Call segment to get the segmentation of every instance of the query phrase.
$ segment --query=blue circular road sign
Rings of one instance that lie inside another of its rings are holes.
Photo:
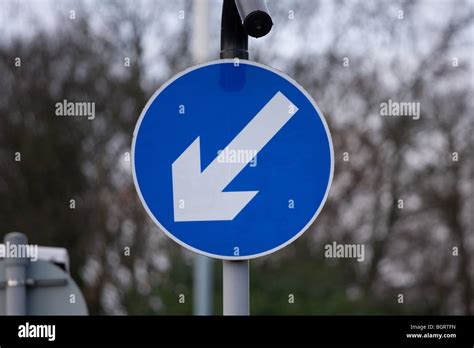
[[[135,186],[146,210],[155,223],[170,237],[183,246],[198,253],[221,259],[248,259],[269,254],[289,244],[302,234],[314,221],[325,203],[332,180],[334,163],[332,141],[324,117],[308,93],[290,77],[274,69],[250,61],[225,59],[211,62],[190,68],[172,78],[153,95],[142,112],[135,128],[132,146],[132,167]]]

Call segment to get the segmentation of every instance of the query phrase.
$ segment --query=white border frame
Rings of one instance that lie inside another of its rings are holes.
[[[296,234],[290,239],[284,243],[274,248],[261,253],[244,256],[227,256],[209,253],[195,248],[185,243],[176,237],[163,226],[153,214],[146,203],[142,195],[137,179],[135,169],[135,152],[136,138],[143,119],[149,108],[158,95],[172,83],[184,75],[190,72],[203,67],[224,63],[235,63],[235,59],[219,59],[190,67],[174,76],[162,85],[151,97],[142,111],[136,125],[134,130],[131,151],[131,157],[133,178],[134,184],[140,199],[147,213],[158,227],[170,238],[181,246],[201,255],[223,260],[248,260],[271,254],[285,247],[293,242],[298,238],[313,224],[326,202],[332,184],[334,171],[334,153],[331,135],[324,116],[314,100],[306,90],[293,79],[279,70],[269,67],[259,63],[241,59],[238,60],[238,64],[252,65],[272,72],[277,74],[291,83],[306,96],[316,110],[324,126],[329,142],[331,161],[330,175],[325,194],[317,210],[308,223]]]

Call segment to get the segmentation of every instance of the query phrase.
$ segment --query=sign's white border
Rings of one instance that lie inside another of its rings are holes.
[[[212,254],[195,248],[185,243],[177,238],[160,223],[153,214],[147,205],[142,195],[137,179],[134,163],[136,139],[142,121],[148,109],[159,94],[172,83],[183,75],[200,68],[207,66],[225,63],[235,63],[235,59],[220,59],[193,66],[184,70],[173,77],[161,86],[153,95],[149,100],[140,115],[133,134],[131,159],[132,163],[132,169],[134,184],[140,199],[146,211],[151,218],[167,236],[182,246],[196,253],[210,257],[226,260],[244,260],[251,259],[267,255],[279,250],[290,244],[303,234],[313,223],[322,209],[327,199],[333,179],[334,167],[334,154],[332,140],[325,118],[315,102],[306,90],[293,79],[287,75],[275,69],[256,62],[239,59],[238,64],[244,64],[256,66],[260,68],[268,70],[282,77],[291,83],[299,90],[303,93],[317,111],[320,118],[324,126],[329,142],[331,161],[331,165],[329,181],[325,194],[316,212],[307,224],[293,237],[284,243],[274,248],[264,252],[256,254],[243,256],[231,256]]]

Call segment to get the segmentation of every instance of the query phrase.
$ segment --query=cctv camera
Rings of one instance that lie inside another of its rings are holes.
[[[269,33],[272,27],[273,23],[267,6],[265,0],[235,0],[236,5],[243,25],[248,35],[258,38],[264,36]]]

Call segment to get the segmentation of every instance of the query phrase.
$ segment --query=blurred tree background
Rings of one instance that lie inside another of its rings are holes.
[[[316,100],[331,129],[335,153],[335,175],[329,198],[317,221],[300,239],[274,255],[251,261],[251,314],[472,314],[474,310],[474,158],[471,153],[474,148],[474,5],[472,1],[425,0],[421,1],[311,0],[268,1],[275,25],[269,36],[250,42],[250,58],[286,72],[302,84]],[[168,78],[192,64],[191,46],[193,1],[139,0],[101,1],[1,0],[0,17],[3,26],[0,42],[0,236],[11,231],[26,232],[31,243],[68,248],[71,258],[72,273],[83,291],[92,314],[192,314],[192,254],[177,246],[153,225],[139,201],[132,180],[129,154],[134,126],[149,97]],[[55,117],[55,104],[64,100],[96,102],[96,119]],[[331,242],[365,244],[366,260],[324,258],[324,245]],[[421,118],[380,116],[380,104],[389,100],[421,103]],[[211,58],[218,58],[221,1],[211,1]],[[222,311],[222,266],[216,261],[214,282],[216,315]]]

